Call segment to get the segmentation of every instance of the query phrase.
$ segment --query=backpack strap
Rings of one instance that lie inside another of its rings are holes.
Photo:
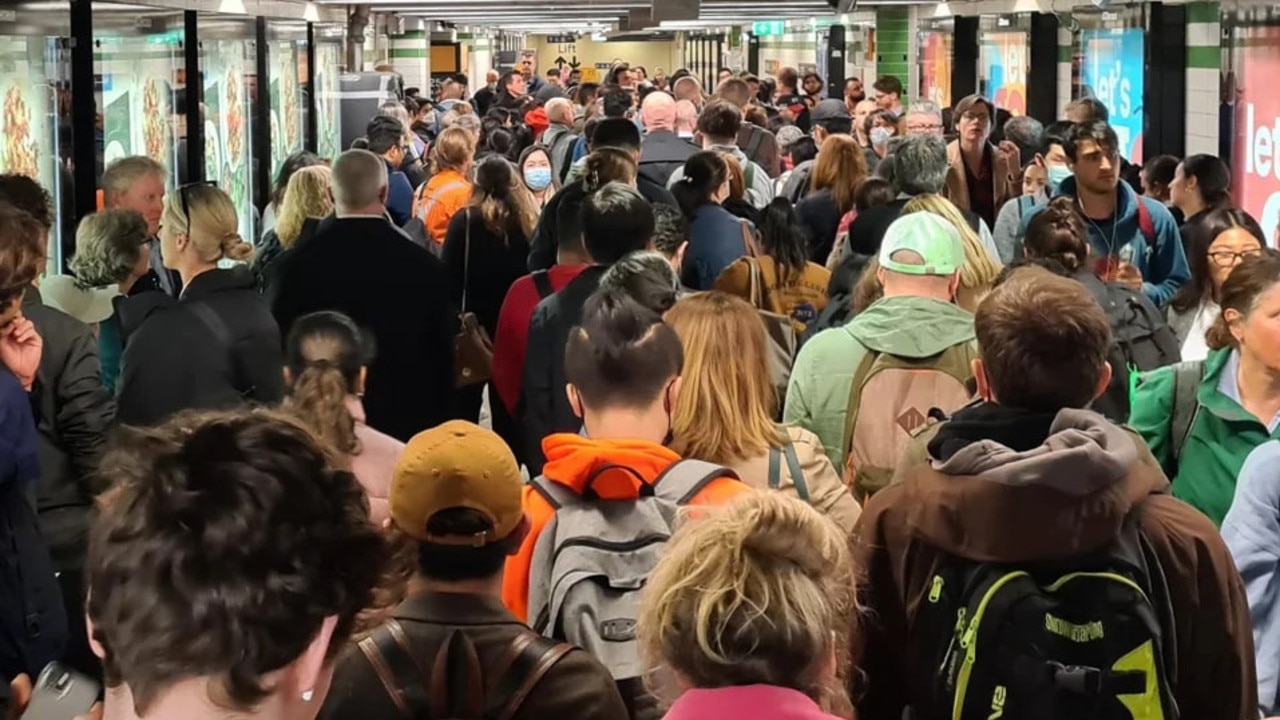
[[[746,187],[745,190],[748,191],[754,187],[755,169],[755,163],[748,157],[746,166],[744,169],[744,182]]]
[[[1140,196],[1138,197],[1137,214],[1138,226],[1147,243],[1148,247],[1154,249],[1156,238],[1156,234],[1153,219],[1145,200]]]
[[[489,693],[488,710],[484,717],[496,720],[511,720],[537,684],[548,671],[574,648],[572,644],[557,642],[533,632],[526,632],[514,638],[507,652],[511,659],[506,668],[491,685]],[[501,663],[496,668],[503,668]]]
[[[1173,366],[1174,379],[1172,401],[1172,413],[1170,425],[1172,458],[1176,467],[1194,426],[1200,410],[1198,391],[1204,376],[1205,369],[1203,361],[1180,362]]]
[[[794,483],[798,497],[805,502],[810,502],[810,497],[802,468],[795,450],[794,443],[790,443],[784,447],[783,453],[788,465],[788,469]]]
[[[240,381],[241,377],[239,357],[236,352],[236,342],[228,326],[221,316],[207,304],[196,300],[187,304],[195,313],[206,327],[214,336],[218,343],[225,348],[230,362],[232,386],[235,391],[243,397],[247,397],[253,393],[254,387],[242,389]]]
[[[843,434],[843,452],[847,454],[851,447],[861,400],[861,389],[879,356],[879,354],[866,347],[866,353],[856,370],[852,378],[852,384],[846,410],[846,416]]]
[[[542,300],[554,293],[554,288],[549,278],[549,272],[546,270],[541,270],[531,273],[531,278]]]
[[[424,682],[425,674],[413,657],[408,645],[403,628],[395,618],[391,618],[358,642],[357,646],[365,656],[381,682],[387,694],[405,720],[414,720],[422,716],[427,706],[427,700]]]
[[[753,160],[763,144],[765,130],[761,128],[756,128],[750,133],[750,137],[745,148],[742,149],[749,160]]]
[[[555,510],[579,503],[582,497],[563,485],[549,480],[543,474],[530,480],[530,487],[539,495]]]
[[[713,480],[724,477],[738,480],[738,474],[720,465],[699,460],[683,459],[672,464],[653,481],[655,496],[674,502],[678,505],[687,505]]]

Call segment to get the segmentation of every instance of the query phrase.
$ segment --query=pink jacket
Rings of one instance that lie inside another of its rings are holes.
[[[352,470],[365,490],[369,500],[372,521],[379,526],[389,515],[388,497],[391,479],[405,444],[368,426],[362,403],[357,397],[349,397],[347,401],[348,410],[356,421],[355,433],[360,445],[360,452],[352,457]]]
[[[817,703],[802,693],[792,689],[768,685],[749,685],[709,689],[692,689],[685,692],[677,699],[665,716],[663,720],[842,720],[836,716],[823,712]]]

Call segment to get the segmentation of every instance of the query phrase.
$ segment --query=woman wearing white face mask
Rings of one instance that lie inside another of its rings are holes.
[[[551,162],[546,147],[535,145],[525,149],[520,156],[518,164],[524,184],[533,196],[539,211],[546,206],[551,197],[560,189],[554,181],[554,175]]]
[[[1058,189],[1064,180],[1072,176],[1065,150],[1065,136],[1070,123],[1060,122],[1048,126],[1043,133],[1040,147],[1035,157],[1024,171],[1023,195],[1009,200],[1000,208],[992,234],[1001,262],[1008,264],[1023,256],[1023,238],[1020,232],[1023,216],[1034,207],[1045,203],[1057,194]],[[1042,182],[1037,182],[1037,178],[1043,178]]]
[[[889,110],[877,110],[866,116],[864,130],[871,143],[871,149],[877,160],[883,159],[888,153],[889,142],[897,133],[898,122],[896,116]]]

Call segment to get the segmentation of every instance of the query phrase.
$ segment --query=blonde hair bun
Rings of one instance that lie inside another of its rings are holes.
[[[254,247],[250,244],[244,241],[241,235],[237,232],[232,232],[223,237],[221,246],[224,257],[237,261],[247,261],[254,255]]]

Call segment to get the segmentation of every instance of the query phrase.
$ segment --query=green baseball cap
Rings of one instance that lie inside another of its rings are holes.
[[[901,216],[888,227],[882,242],[879,255],[880,265],[887,270],[904,274],[946,276],[956,273],[965,262],[964,248],[959,232],[951,222],[938,215],[927,212],[915,212]],[[922,264],[911,264],[895,261],[892,256],[900,251],[912,251],[923,259]]]

